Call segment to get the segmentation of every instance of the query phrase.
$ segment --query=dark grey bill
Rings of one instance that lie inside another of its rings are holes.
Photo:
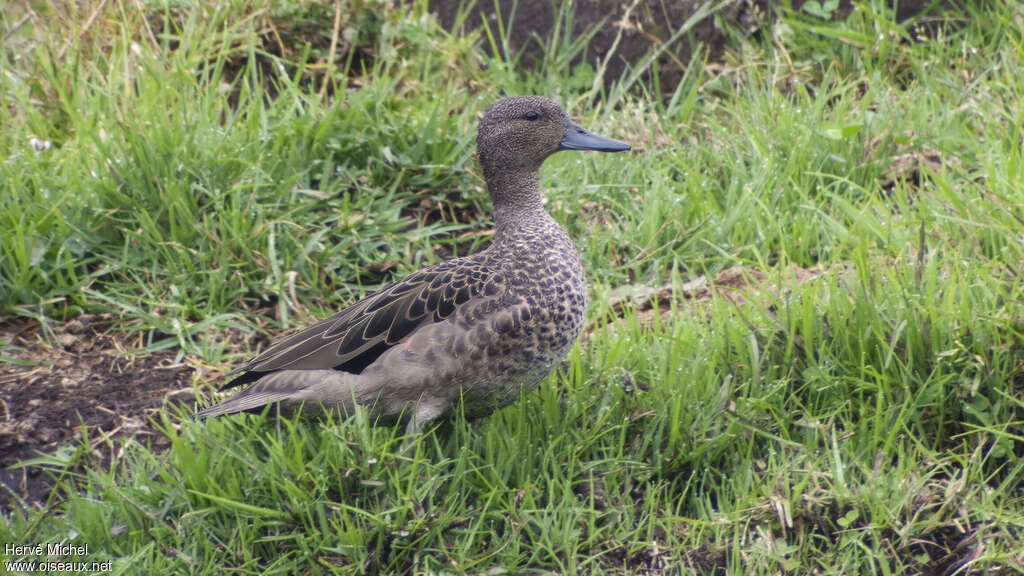
[[[610,138],[590,133],[572,123],[570,123],[559,146],[559,150],[588,150],[608,152],[613,152],[626,151],[631,149],[630,145]]]

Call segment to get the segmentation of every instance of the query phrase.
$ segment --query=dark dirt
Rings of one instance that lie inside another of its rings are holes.
[[[0,364],[0,492],[0,505],[9,510],[18,499],[31,503],[45,502],[53,483],[50,475],[36,467],[13,469],[8,467],[21,461],[56,452],[63,445],[79,445],[83,432],[87,433],[93,448],[91,456],[107,464],[110,459],[100,448],[107,439],[123,440],[133,438],[158,444],[165,438],[153,430],[151,417],[169,403],[178,402],[191,406],[193,401],[192,375],[198,368],[175,360],[175,351],[137,354],[142,342],[131,342],[123,334],[105,334],[114,322],[112,318],[100,316],[82,316],[56,328],[48,339],[36,321],[19,321],[0,324],[0,355],[6,357]]]
[[[685,74],[686,68],[695,53],[706,54],[709,62],[718,61],[723,54],[733,32],[749,37],[770,33],[780,3],[767,0],[737,0],[697,24],[687,33],[674,38],[675,34],[698,8],[706,4],[705,0],[586,0],[576,3],[571,38],[575,39],[594,28],[598,28],[582,57],[590,64],[608,59],[604,78],[606,86],[620,78],[625,71],[639,67],[654,51],[666,46],[657,59],[657,78],[664,97],[669,98]],[[543,0],[500,1],[476,0],[459,31],[475,30],[485,20],[496,35],[499,16],[495,7],[500,6],[501,20],[509,32],[509,50],[513,56],[522,52],[521,65],[529,68],[543,59],[544,45],[551,40],[560,3]],[[453,31],[457,15],[468,3],[464,0],[430,0],[429,5],[446,29]],[[928,10],[934,12],[953,3],[924,0],[902,0],[898,6],[897,20],[902,21]],[[841,0],[832,19],[843,19],[853,8],[852,0]],[[653,76],[649,70],[638,79],[647,86],[653,86]],[[792,7],[799,12],[805,0],[792,0]],[[617,36],[620,41],[612,52]]]
[[[769,0],[735,0],[697,23],[685,33],[678,32],[706,0],[585,0],[574,5],[569,42],[594,31],[592,38],[570,67],[574,76],[580,63],[587,62],[595,72],[604,67],[604,81],[606,88],[632,70],[644,69],[636,81],[650,90],[657,86],[665,99],[670,98],[694,56],[718,63],[735,36],[755,38],[771,33],[780,4]],[[322,60],[332,54],[339,70],[349,61],[350,86],[359,85],[358,71],[369,67],[374,58],[374,33],[365,33],[379,27],[374,9],[359,10],[344,15],[345,27],[364,32],[354,39],[339,38],[337,46],[331,46],[333,11],[322,3],[311,3],[287,20],[267,21],[267,31],[258,38],[261,49],[255,59],[268,103],[278,93],[275,79],[284,65],[286,75],[293,76],[296,70],[289,62],[308,45],[315,60]],[[484,21],[496,35],[499,17],[508,34],[508,58],[519,56],[517,65],[529,70],[542,62],[559,23],[560,3],[543,0],[498,1],[429,0],[429,9],[437,15],[444,28],[459,35],[480,29]],[[244,51],[225,62],[223,72],[233,87],[227,99],[236,106],[246,79],[248,53]],[[895,19],[901,22],[928,11],[934,15],[954,3],[929,0],[901,0]],[[324,83],[321,75],[307,69],[300,81],[333,96],[334,83]],[[928,35],[944,23],[943,17],[922,18],[911,31],[912,36]],[[845,18],[853,9],[853,0],[841,0],[831,19]],[[152,29],[164,28],[164,13],[152,13]],[[483,50],[491,50],[485,34],[481,34],[479,44]],[[799,13],[806,0],[792,0],[793,10]],[[400,4],[413,4],[412,0],[394,0]],[[457,22],[460,13],[465,13],[465,20]],[[232,81],[241,75],[243,82]],[[656,62],[650,60],[657,51]]]

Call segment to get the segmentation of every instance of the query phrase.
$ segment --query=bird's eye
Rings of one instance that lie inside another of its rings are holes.
[[[533,111],[529,111],[522,117],[525,119],[529,121],[534,121],[538,119],[539,118],[539,114],[537,112]]]

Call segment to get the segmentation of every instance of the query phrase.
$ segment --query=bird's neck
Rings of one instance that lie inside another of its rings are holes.
[[[526,168],[515,170],[497,170],[491,171],[485,170],[485,177],[494,208],[495,225],[499,229],[510,223],[528,218],[535,218],[537,212],[546,214],[540,193],[539,178],[539,170]]]
[[[507,166],[496,167],[482,162],[485,181],[496,210],[499,206],[522,207],[529,207],[540,203],[539,166]]]

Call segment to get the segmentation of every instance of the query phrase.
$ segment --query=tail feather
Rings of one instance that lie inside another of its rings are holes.
[[[298,408],[314,411],[337,408],[349,415],[356,406],[366,407],[374,418],[401,418],[403,414],[413,415],[416,426],[434,419],[447,410],[453,400],[450,392],[458,388],[441,387],[427,390],[421,385],[394,386],[390,379],[379,374],[355,374],[334,370],[282,370],[263,374],[260,378],[228,400],[197,412],[196,417],[201,419],[250,411],[258,411],[269,405],[276,405],[288,413]]]
[[[234,396],[221,403],[196,412],[196,417],[201,419],[250,411],[257,411],[271,404],[277,404],[289,409],[297,407],[303,403],[351,406],[354,398],[353,393],[354,375],[332,370],[285,370],[255,375],[257,380]]]
[[[203,418],[233,414],[243,412],[260,410],[269,404],[282,403],[295,399],[300,396],[310,383],[310,379],[302,377],[308,373],[289,371],[258,374],[254,375],[259,379],[232,397],[217,405],[211,406],[196,413],[197,418]]]
[[[257,411],[269,404],[285,401],[291,397],[291,393],[281,392],[267,392],[257,390],[258,385],[254,385],[222,403],[207,408],[197,412],[196,417],[201,419],[250,411]]]

